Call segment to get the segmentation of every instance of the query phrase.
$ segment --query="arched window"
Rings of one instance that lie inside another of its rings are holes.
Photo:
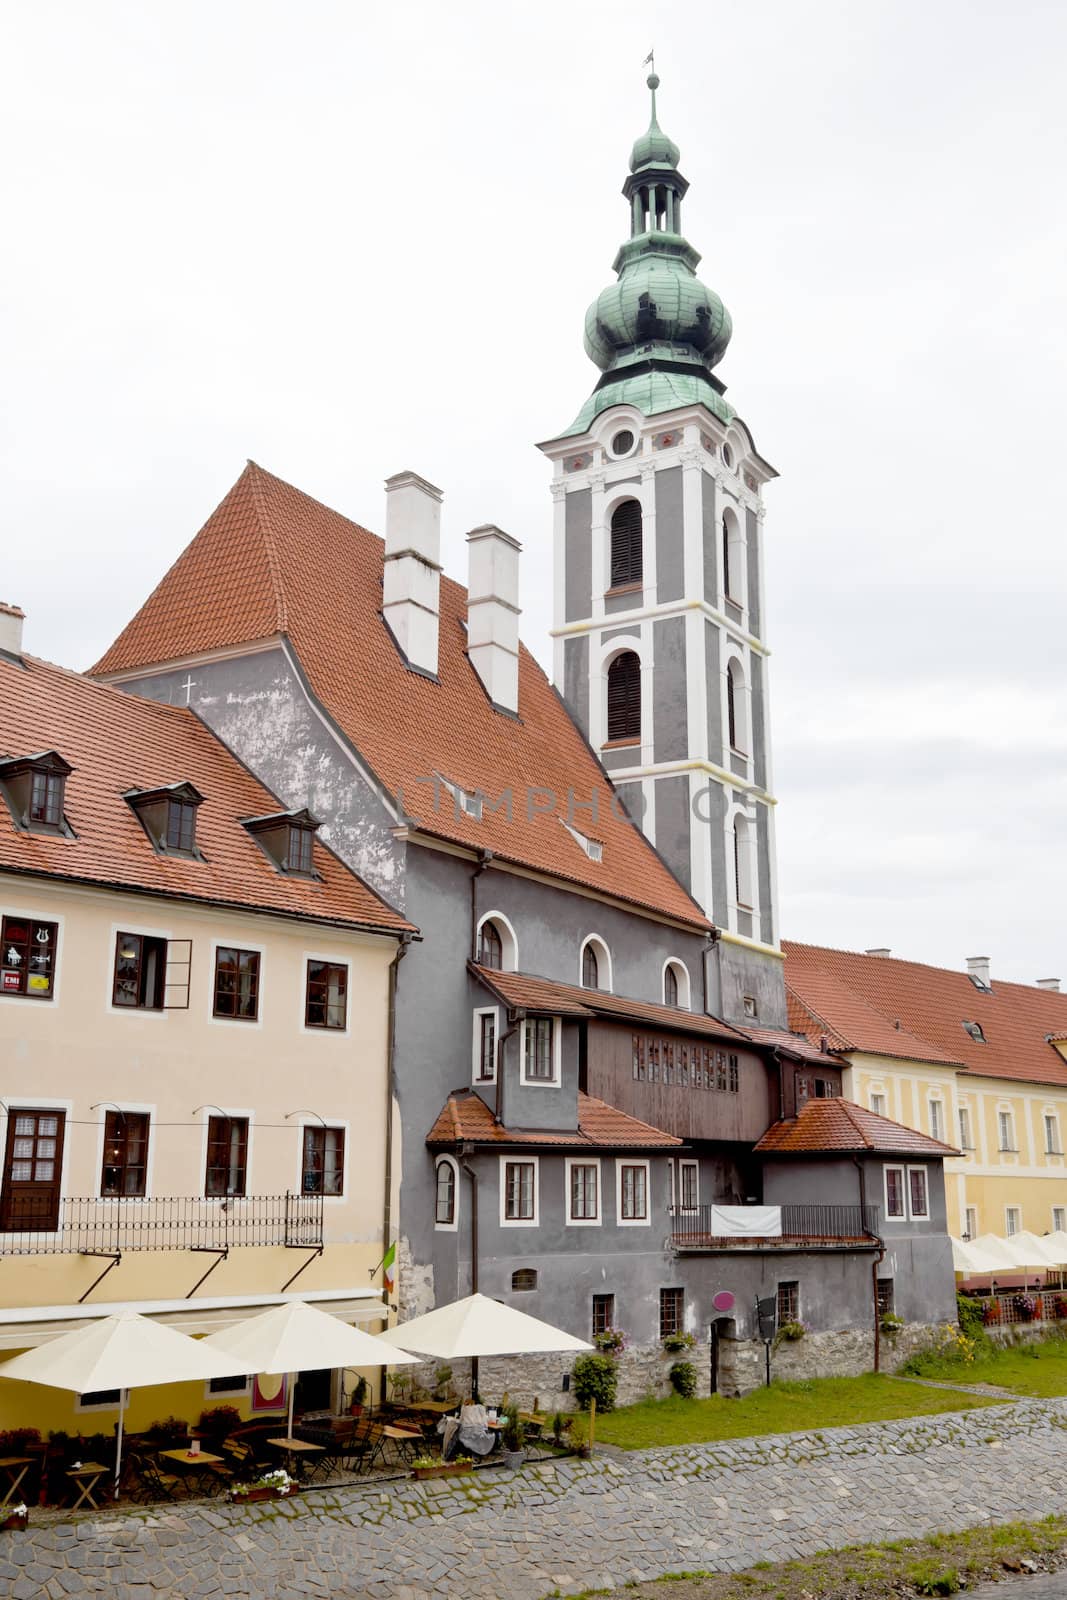
[[[595,946],[590,942],[584,946],[582,954],[582,987],[594,990],[599,989],[599,970]]]
[[[734,659],[728,662],[726,680],[728,735],[730,748],[742,754],[747,753],[748,746],[746,706],[743,674],[739,665]]]
[[[690,980],[687,968],[679,961],[671,959],[664,965],[663,982],[664,1004],[680,1008],[690,1009]]]
[[[641,734],[641,662],[632,650],[617,655],[609,665],[607,677],[607,736],[609,741],[620,739],[639,739]]]
[[[500,933],[491,921],[487,921],[481,926],[479,949],[479,963],[483,966],[501,971],[503,962],[503,951]]]
[[[611,588],[641,583],[643,574],[642,539],[642,512],[640,503],[632,498],[620,503],[612,513],[610,526],[611,544]]]
[[[536,1269],[524,1268],[513,1272],[511,1282],[512,1292],[521,1292],[536,1291],[538,1282],[538,1275]]]
[[[583,988],[611,992],[613,988],[612,960],[610,950],[602,938],[595,934],[590,934],[583,942],[580,953],[580,981]]]
[[[735,890],[736,904],[743,909],[752,909],[754,897],[751,853],[752,849],[751,826],[744,816],[736,816],[733,827]]]
[[[665,969],[664,978],[664,1003],[673,1007],[678,1007],[678,982],[677,975],[673,967],[669,966]]]
[[[722,551],[724,596],[728,597],[732,596],[732,589],[730,565],[731,545],[729,522],[724,513],[722,520]]]
[[[456,1169],[455,1164],[450,1157],[440,1157],[436,1165],[436,1193],[435,1222],[438,1227],[456,1227]]]

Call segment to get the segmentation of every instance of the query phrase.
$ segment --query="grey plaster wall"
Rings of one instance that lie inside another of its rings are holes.
[[[711,867],[712,903],[710,913],[713,921],[720,927],[726,926],[728,916],[725,837],[724,830],[727,800],[723,785],[715,780],[709,779],[700,785],[693,802],[692,826],[703,834],[702,844],[708,851]]]
[[[722,1014],[726,1019],[744,1024],[745,1016],[743,1002],[745,995],[753,996],[757,1003],[757,1021],[760,1026],[787,1028],[783,964],[780,959],[722,940],[716,947],[719,962],[722,1003]]]
[[[638,746],[615,749],[605,749],[600,752],[600,760],[606,771],[611,772],[638,765],[640,758],[640,750]]]
[[[760,938],[763,943],[772,944],[775,938],[774,911],[772,900],[772,871],[769,812],[765,804],[757,803],[755,808],[758,886],[760,909]]]
[[[656,584],[657,602],[680,599],[684,593],[684,536],[682,468],[678,466],[662,470],[655,477],[656,533]]]
[[[567,493],[565,499],[565,620],[570,621],[588,618],[591,613],[592,580],[591,521],[591,492],[588,488],[573,490]]]
[[[522,1079],[521,1031],[513,1034],[503,1046],[503,1071],[501,1104],[503,1121],[508,1128],[542,1130],[573,1130],[577,1124],[577,1101],[579,1072],[577,1024],[564,1021],[559,1029],[560,1070],[558,1084],[524,1083]],[[492,1002],[492,995],[476,985],[482,997],[475,1002],[481,1006]],[[501,1016],[501,1032],[505,1027],[505,1020]]]
[[[691,887],[691,817],[689,799],[689,780],[685,773],[655,780],[655,847],[687,889]]]
[[[723,753],[723,724],[721,682],[721,640],[719,627],[710,621],[705,621],[705,665],[707,717],[707,747],[709,760],[717,764],[721,764]]]
[[[746,508],[746,539],[749,630],[756,638],[761,636],[759,540],[759,523],[755,512]]]
[[[573,718],[583,733],[588,737],[590,715],[589,698],[589,640],[587,635],[566,637],[563,644],[564,670],[564,698]]]
[[[392,836],[395,818],[349,756],[342,740],[315,711],[302,682],[281,649],[201,664],[191,671],[153,673],[120,686],[126,691],[170,704],[186,705],[186,680],[194,679],[188,695],[191,706],[288,807],[306,806],[323,821],[321,836],[365,881],[401,910],[405,901],[404,848]]]
[[[688,752],[686,645],[684,617],[670,617],[653,622],[653,729],[654,761],[660,762],[684,759]]]
[[[764,687],[764,659],[753,652],[750,657],[752,734],[754,773],[754,780],[759,787],[767,788],[767,732]]]
[[[718,607],[718,577],[717,573],[718,527],[715,498],[715,481],[708,473],[701,471],[701,499],[704,599],[712,607]]]

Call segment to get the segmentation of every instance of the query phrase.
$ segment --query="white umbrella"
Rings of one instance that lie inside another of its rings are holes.
[[[478,1398],[478,1357],[591,1350],[588,1343],[546,1323],[481,1294],[477,1293],[404,1323],[382,1334],[383,1339],[440,1359],[472,1357],[471,1382],[473,1397]]]
[[[994,1258],[997,1263],[997,1270],[1018,1270],[1033,1267],[1047,1268],[1051,1263],[1040,1242],[1033,1234],[1020,1233],[1003,1238],[990,1234],[984,1234],[974,1242],[982,1252]]]
[[[1047,1238],[1037,1236],[1026,1229],[1010,1238],[1009,1243],[1015,1250],[1026,1257],[1026,1266],[1057,1269],[1061,1264],[1058,1254],[1049,1244]]]
[[[119,1401],[114,1494],[117,1499],[120,1476],[126,1389],[242,1375],[247,1370],[215,1349],[168,1326],[130,1311],[92,1322],[0,1363],[0,1377],[65,1389],[81,1394],[104,1390],[119,1390]]]
[[[236,1323],[203,1339],[203,1345],[239,1363],[235,1371],[289,1376],[288,1437],[292,1438],[295,1377],[301,1370],[399,1365],[417,1362],[418,1358],[372,1334],[346,1324],[338,1317],[301,1302],[288,1302]]]
[[[994,1273],[1002,1268],[1004,1263],[984,1251],[975,1243],[952,1238],[951,1242],[955,1272],[968,1275]]]
[[[1067,1266],[1067,1232],[1057,1230],[1047,1235],[1041,1236],[1041,1243],[1058,1266]]]

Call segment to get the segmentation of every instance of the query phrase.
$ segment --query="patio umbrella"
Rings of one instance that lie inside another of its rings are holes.
[[[1033,1234],[1021,1233],[1002,1238],[990,1233],[981,1236],[974,1242],[982,1252],[994,1258],[1000,1271],[1005,1269],[1017,1271],[1029,1267],[1047,1268],[1051,1263],[1039,1240]]]
[[[120,1478],[126,1389],[242,1375],[247,1370],[220,1351],[210,1350],[206,1344],[152,1319],[128,1311],[92,1322],[0,1363],[0,1377],[64,1389],[81,1394],[104,1390],[118,1390],[119,1397],[114,1494],[117,1499]]]
[[[1009,1243],[1016,1251],[1025,1255],[1027,1266],[1058,1269],[1062,1263],[1060,1257],[1063,1252],[1057,1252],[1046,1237],[1040,1237],[1027,1230],[1010,1237]]]
[[[472,1393],[477,1397],[478,1357],[591,1350],[590,1344],[544,1322],[481,1294],[477,1293],[404,1323],[382,1334],[383,1339],[440,1359],[468,1357],[472,1359]]]
[[[351,1367],[355,1368],[416,1363],[418,1359],[379,1336],[371,1335],[318,1308],[296,1301],[279,1305],[204,1338],[203,1345],[239,1364],[233,1371],[289,1376],[288,1437],[292,1437],[295,1377],[302,1370]]]
[[[988,1273],[994,1273],[1002,1268],[1003,1263],[980,1248],[976,1243],[951,1238],[954,1271],[969,1276]]]
[[[1059,1267],[1067,1266],[1067,1232],[1059,1231],[1054,1231],[1047,1235],[1041,1236],[1041,1242]]]

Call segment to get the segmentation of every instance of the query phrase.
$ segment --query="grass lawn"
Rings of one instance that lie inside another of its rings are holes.
[[[804,1382],[774,1383],[738,1400],[718,1397],[688,1401],[677,1396],[647,1401],[596,1416],[596,1440],[629,1449],[676,1445],[816,1429],[947,1412],[993,1403],[956,1392],[923,1387],[883,1375],[868,1374],[856,1377],[819,1379]],[[971,1368],[966,1369],[967,1377],[956,1381],[970,1381]]]
[[[924,1366],[923,1375],[952,1382],[993,1384],[1030,1397],[1049,1397],[1067,1394],[1067,1338],[1054,1340],[980,1353],[970,1365],[941,1363]]]

